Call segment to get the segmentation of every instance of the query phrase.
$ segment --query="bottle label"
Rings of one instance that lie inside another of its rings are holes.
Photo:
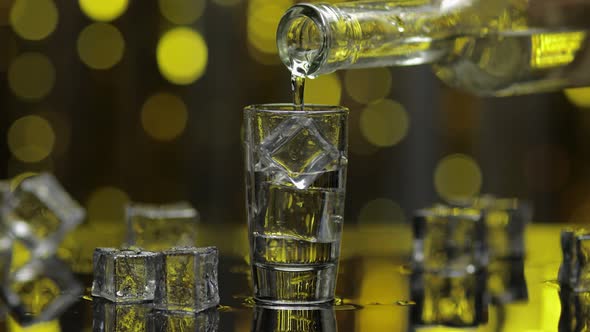
[[[534,68],[541,69],[562,66],[571,63],[575,58],[576,54],[580,48],[586,36],[586,32],[568,32],[566,33],[549,33],[537,34],[532,36],[531,51],[531,67]]]

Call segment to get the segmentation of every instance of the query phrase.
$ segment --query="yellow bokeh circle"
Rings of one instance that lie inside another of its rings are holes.
[[[306,103],[313,104],[338,105],[340,103],[341,95],[341,83],[337,74],[333,73],[326,75],[322,75],[314,79],[307,79],[305,83],[304,99]]]
[[[204,39],[199,32],[185,27],[177,27],[165,33],[160,39],[157,46],[157,60],[159,69],[162,75],[170,82],[181,85],[191,84],[198,79],[204,74],[207,65],[208,57],[208,51],[206,43]]]
[[[158,0],[160,11],[165,18],[172,23],[177,24],[190,24],[196,21],[203,14],[206,4],[205,0]]]
[[[261,52],[269,54],[277,54],[276,39],[276,33],[279,21],[283,13],[294,3],[290,0],[265,1],[255,0],[249,2],[247,14],[247,39],[249,44]]]
[[[53,149],[55,140],[55,134],[49,122],[43,118],[35,115],[29,115],[21,118],[15,121],[8,130],[7,140],[9,148],[16,159],[25,162],[37,162],[49,156]]]
[[[97,189],[90,194],[86,204],[88,215],[88,219],[91,221],[118,221],[123,222],[124,217],[125,205],[130,201],[128,195],[121,189],[111,186],[104,186]]]
[[[111,21],[117,18],[123,14],[126,10],[128,6],[128,0],[79,0],[79,6],[83,13],[91,19],[97,21],[101,21],[106,22]]]
[[[344,75],[344,81],[345,89],[352,99],[360,103],[368,103],[386,97],[390,92],[392,84],[392,78],[389,69],[385,68],[371,68],[369,69],[359,69],[347,70]]]
[[[590,87],[583,87],[579,88],[575,88],[563,90],[565,95],[570,102],[578,107],[585,108],[590,108]]]
[[[166,93],[158,93],[148,98],[144,104],[141,111],[141,122],[144,129],[148,135],[157,140],[164,141],[170,141],[181,135],[186,126],[188,115],[185,103],[178,97],[174,95]]]
[[[125,42],[121,33],[115,26],[105,23],[93,23],[82,30],[78,36],[77,45],[78,54],[82,62],[92,69],[102,70],[110,68],[120,62],[123,56],[125,48]]]
[[[28,40],[41,40],[49,36],[56,28],[58,20],[58,11],[55,3],[51,0],[16,0],[10,10],[9,19],[13,30],[22,38]]]
[[[387,198],[379,198],[368,202],[361,208],[358,219],[359,223],[377,223],[386,224],[399,223],[403,222],[405,218],[403,210],[399,204]]]
[[[360,121],[361,132],[367,141],[376,146],[381,147],[387,147],[392,146],[400,142],[407,134],[409,127],[409,117],[403,106],[398,102],[388,99],[383,99],[370,104],[361,112]]]
[[[49,94],[53,87],[55,82],[55,70],[50,60],[44,54],[29,52],[31,53],[24,53],[19,56],[9,65],[8,72],[8,80],[9,86],[15,95],[24,99],[34,100],[38,100],[43,98]]]
[[[475,195],[480,191],[482,183],[482,175],[480,167],[472,157],[462,154],[453,154],[443,158],[437,165],[434,174],[434,182],[437,193],[443,198],[448,200],[463,199],[471,197]]]

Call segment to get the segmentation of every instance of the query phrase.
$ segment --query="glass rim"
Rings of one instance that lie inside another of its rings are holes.
[[[298,114],[302,115],[325,114],[348,114],[350,110],[346,107],[338,105],[314,104],[304,104],[304,110],[297,109],[298,107],[290,103],[270,103],[268,104],[257,104],[249,105],[244,108],[244,112],[248,113],[253,112],[284,114]]]

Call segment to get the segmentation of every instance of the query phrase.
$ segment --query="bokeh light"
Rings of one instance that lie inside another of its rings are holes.
[[[79,0],[80,8],[84,14],[93,20],[106,22],[111,21],[117,18],[123,14],[126,10],[128,6],[128,0]]]
[[[190,24],[196,21],[203,14],[206,4],[205,0],[158,0],[160,11],[167,20],[175,24]]]
[[[399,223],[403,222],[405,218],[403,210],[399,204],[387,198],[377,198],[379,199],[372,200],[368,202],[361,208],[358,219],[358,223],[373,223],[386,224]]]
[[[88,219],[92,222],[110,221],[121,222],[124,220],[125,210],[125,206],[129,201],[128,195],[122,190],[113,186],[103,186],[93,191],[89,196],[86,203]]]
[[[35,115],[29,115],[21,118],[15,121],[8,130],[7,141],[10,150],[16,159],[26,162],[37,162],[47,157],[51,152],[53,148],[55,139],[55,134],[49,122],[43,118]]]
[[[16,0],[11,8],[9,17],[12,28],[21,38],[28,40],[41,40],[49,36],[56,28],[58,20],[58,11],[55,3],[51,0]]]
[[[10,87],[14,94],[21,98],[29,100],[37,100],[41,99],[49,94],[53,87],[55,82],[55,70],[52,63],[44,54],[30,52],[19,55],[9,66],[8,71],[8,82]]]
[[[307,79],[306,81],[304,95],[305,93],[305,102],[311,104],[339,105],[341,97],[341,83],[337,74],[333,73],[332,74],[324,75],[314,79]]]
[[[388,68],[371,68],[369,69],[357,69],[345,71],[344,78],[344,83],[346,91],[352,99],[360,103],[367,103],[386,97],[390,92],[392,84],[392,79],[390,71]]]
[[[167,80],[173,83],[183,85],[192,83],[201,77],[204,73],[207,65],[208,55],[208,49],[205,41],[199,32],[185,27],[177,27],[165,33],[158,42],[157,51],[157,60],[160,72]]]
[[[409,127],[409,117],[403,106],[397,102],[389,99],[383,99],[370,104],[361,112],[360,123],[361,132],[368,142],[379,147],[390,147],[400,142],[407,134]]]
[[[125,42],[122,35],[118,29],[112,25],[105,23],[93,23],[82,30],[78,36],[77,45],[78,54],[82,62],[86,64],[90,68],[99,70],[111,68],[122,59],[125,47]]]
[[[71,125],[70,120],[65,112],[52,111],[48,109],[41,108],[41,109],[35,113],[48,121],[56,134],[52,155],[56,156],[60,156],[65,154],[69,148],[71,139]]]
[[[482,173],[476,161],[470,156],[462,154],[453,154],[445,157],[437,164],[434,174],[434,182],[437,193],[443,198],[449,200],[469,198],[475,195],[480,191],[482,183]]]
[[[578,107],[585,108],[590,108],[590,87],[583,87],[579,88],[575,88],[563,90],[565,95],[570,102]]]
[[[250,44],[259,51],[268,54],[277,54],[276,39],[276,32],[278,25],[280,19],[284,13],[294,2],[290,0],[277,0],[273,1],[261,0],[250,0],[247,13],[247,39]]]
[[[142,107],[141,114],[141,122],[144,129],[148,135],[157,140],[164,141],[169,141],[174,139],[180,135],[185,129],[188,115],[185,103],[178,97],[174,95],[166,93],[160,93],[149,97]]]

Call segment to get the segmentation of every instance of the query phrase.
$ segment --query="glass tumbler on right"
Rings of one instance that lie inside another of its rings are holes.
[[[287,103],[246,106],[244,116],[244,135],[247,203],[250,252],[250,258],[255,301],[269,304],[309,304],[331,302],[334,298],[343,220],[347,158],[347,126],[348,110],[339,106],[307,105],[301,109]]]

